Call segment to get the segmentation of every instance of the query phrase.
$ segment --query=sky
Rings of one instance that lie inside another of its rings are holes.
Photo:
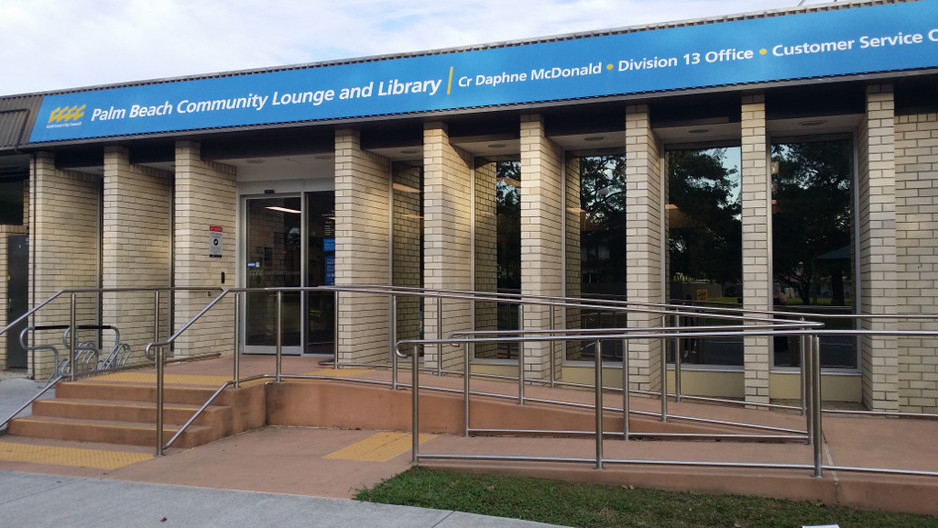
[[[237,70],[272,67],[510,41],[565,34],[794,7],[800,0],[290,0],[0,0],[0,96]],[[819,0],[804,0],[815,5]]]

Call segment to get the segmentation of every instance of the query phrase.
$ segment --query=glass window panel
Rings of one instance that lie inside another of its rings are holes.
[[[625,157],[621,155],[583,157],[579,159],[580,181],[579,225],[580,295],[586,298],[613,300],[626,300],[626,260],[627,254]],[[579,314],[579,324],[581,328],[623,328],[627,326],[626,314],[621,312],[578,310]],[[594,343],[578,343],[567,347],[567,360],[595,361],[596,347]],[[622,361],[622,340],[603,342],[602,351],[605,360]]]
[[[496,163],[496,219],[497,241],[497,289],[499,293],[521,294],[521,165],[519,161],[506,161]],[[497,326],[499,330],[511,330],[520,328],[520,316],[517,304],[497,303]],[[519,346],[517,343],[501,343],[497,348],[496,359],[517,359]]]
[[[777,144],[772,146],[773,244],[774,301],[777,309],[834,315],[855,314],[853,190],[853,144],[849,139]],[[851,337],[823,336],[821,340],[821,362],[824,367],[857,369],[857,340]],[[776,338],[774,342],[774,366],[796,366],[800,364],[798,343],[792,339]],[[855,320],[846,318],[816,317],[829,328],[855,328]]]
[[[668,173],[668,200],[666,206],[668,233],[668,270],[671,302],[693,306],[742,307],[742,256],[740,174],[740,147],[711,149],[674,150],[667,153]],[[673,361],[675,351],[680,350],[682,362],[702,365],[743,366],[742,338],[699,338],[670,343],[669,361]],[[697,317],[682,317],[678,322],[684,325],[706,325],[720,323]]]
[[[307,275],[306,286],[326,286],[335,284],[335,228],[334,191],[306,193],[307,248]],[[334,328],[334,294],[311,292],[306,295],[307,310],[307,326],[306,353],[333,354]]]
[[[246,246],[247,275],[246,284],[247,288],[284,287],[301,287],[301,202],[299,197],[247,199]],[[245,344],[249,346],[271,346],[276,344],[276,295],[261,292],[252,292],[247,295],[245,334]],[[283,296],[283,346],[298,346],[300,342],[300,294],[286,292]]]

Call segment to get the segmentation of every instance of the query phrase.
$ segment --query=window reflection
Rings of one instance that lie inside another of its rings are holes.
[[[671,302],[691,306],[740,307],[742,302],[742,255],[740,178],[739,165],[740,147],[715,149],[674,150],[667,153],[668,173],[668,200],[666,206],[668,233],[668,264]],[[706,365],[741,366],[743,362],[742,338],[703,338],[681,340],[670,345],[669,360],[673,362],[675,351],[680,351],[682,362]],[[684,325],[719,324],[702,318],[685,317],[676,323]]]
[[[852,141],[840,140],[777,144],[772,146],[773,248],[774,299],[777,309],[836,315],[853,314],[855,285],[853,279],[853,192]],[[821,338],[821,362],[824,367],[857,368],[856,339],[847,337],[825,336]],[[775,366],[796,366],[800,364],[797,343],[787,339],[775,339]],[[855,324],[852,319],[820,318],[827,328],[853,328]]]
[[[496,222],[497,264],[497,289],[498,293],[521,294],[521,161],[504,161],[496,163]],[[520,312],[517,304],[509,303],[497,303],[497,330],[511,330],[520,328]],[[495,353],[497,359],[518,359],[519,343],[500,343]]]
[[[579,209],[570,210],[579,216],[579,260],[580,292],[583,297],[613,300],[626,300],[626,260],[627,254],[625,157],[620,155],[587,156],[579,159],[580,191]],[[570,316],[575,319],[570,322],[583,328],[618,328],[627,326],[626,315],[622,313],[591,310],[572,310]],[[567,360],[594,360],[597,345],[593,343],[572,343],[567,349]],[[622,343],[619,339],[602,343],[602,354],[607,361],[622,361]]]

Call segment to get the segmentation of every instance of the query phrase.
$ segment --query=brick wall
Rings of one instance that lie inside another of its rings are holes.
[[[771,237],[771,179],[769,169],[769,148],[766,132],[764,96],[745,96],[742,101],[741,128],[741,169],[743,293],[744,309],[758,311],[772,309]],[[764,403],[769,401],[770,341],[768,337],[745,337],[744,341],[745,401]]]
[[[522,293],[526,295],[561,296],[563,292],[563,267],[565,262],[563,252],[563,241],[566,235],[563,229],[563,195],[566,190],[565,179],[566,174],[562,149],[545,136],[543,117],[538,115],[522,115],[520,136],[521,166],[523,189],[521,196],[521,249]],[[556,343],[545,342],[541,343],[526,343],[523,348],[526,374],[543,379],[549,375],[550,361],[555,361],[562,348]],[[552,327],[561,327],[562,313],[546,306],[526,305],[524,309],[524,329],[548,329]]]
[[[389,256],[391,235],[388,226],[389,218],[391,165],[389,160],[361,149],[359,132],[352,130],[337,130],[335,138],[336,269],[336,285],[376,285],[387,284],[391,281]],[[389,361],[389,301],[385,295],[340,294],[337,335],[339,362],[367,363],[374,362],[385,363]]]
[[[393,163],[392,170],[395,186],[393,190],[394,201],[393,266],[393,285],[419,288],[423,286],[421,275],[422,266],[421,251],[423,219],[420,213],[422,199],[421,184],[422,167],[416,165],[401,163]],[[397,303],[397,339],[415,339],[420,337],[420,315],[421,299],[417,297],[399,297]]]
[[[175,286],[182,288],[217,288],[213,291],[178,292],[175,297],[175,329],[181,327],[210,302],[220,289],[234,286],[236,245],[237,241],[235,168],[227,165],[201,160],[199,142],[179,141],[176,145],[174,252]],[[232,298],[216,307],[176,341],[174,353],[179,357],[212,353],[231,354],[233,350],[234,324]],[[222,258],[211,258],[209,254],[210,226],[219,226],[223,228]],[[226,277],[225,285],[221,283],[222,272]]]
[[[155,169],[131,165],[129,161],[129,150],[123,147],[107,147],[105,151],[102,250],[102,288],[127,288],[166,287],[170,285],[172,208],[171,185],[173,174]],[[154,327],[154,293],[133,292],[104,294],[101,323],[116,326],[120,332],[121,340],[131,346],[132,358],[128,363],[142,361],[145,344],[155,340]],[[165,326],[168,316],[168,294],[162,291],[159,315],[162,329],[159,338],[166,338]],[[112,344],[110,332],[105,332],[104,346],[109,351]]]
[[[482,292],[497,292],[497,225],[496,202],[496,180],[497,174],[495,161],[475,166],[475,210],[474,214],[475,230],[475,279],[474,290]],[[484,301],[475,302],[475,329],[485,331],[496,330],[498,326],[497,315],[497,303]],[[497,347],[495,343],[475,344],[474,353],[475,358],[495,358],[497,354]]]
[[[424,265],[425,287],[432,289],[448,289],[469,290],[473,287],[472,264],[472,184],[474,177],[471,158],[468,153],[454,147],[450,142],[446,126],[439,123],[428,123],[424,129],[425,205],[425,258]],[[425,338],[436,338],[438,332],[445,337],[452,331],[470,329],[472,322],[472,303],[461,300],[444,300],[442,321],[438,323],[436,301],[429,301],[425,306]],[[443,347],[443,368],[462,368],[462,350]],[[436,367],[439,348],[425,350],[427,367]]]
[[[904,314],[933,316],[933,321],[905,322],[898,327],[903,330],[938,330],[938,252],[938,156],[938,113],[897,116],[895,125],[897,293],[899,310]],[[902,411],[938,413],[938,356],[935,339],[909,338],[898,339],[898,378],[899,406]]]
[[[889,314],[897,312],[896,277],[897,255],[896,232],[895,126],[893,90],[890,85],[868,87],[866,115],[858,133],[859,168],[859,208],[858,215],[861,306],[861,312],[865,314]],[[897,410],[899,399],[897,339],[893,337],[864,336],[861,340],[861,359],[863,379],[863,402],[870,410]],[[862,322],[865,329],[895,329],[895,323],[879,320]]]
[[[99,288],[100,220],[101,179],[96,176],[56,169],[53,154],[38,153],[32,173],[36,179],[30,209],[35,214],[31,219],[31,267],[33,271],[30,305],[35,306],[60,289]],[[44,308],[36,315],[32,325],[60,325],[69,323],[69,296],[65,295]],[[96,294],[76,295],[76,323],[81,324],[97,323],[99,300]],[[51,352],[41,350],[37,353],[35,378],[45,378],[52,370],[53,361]],[[44,334],[39,342],[55,345],[63,356],[67,353],[62,345],[62,334],[57,332]]]
[[[663,302],[662,261],[663,234],[661,230],[661,194],[664,188],[662,178],[660,144],[651,128],[649,109],[645,104],[627,107],[626,120],[626,148],[627,236],[629,248],[627,262],[627,295],[630,302]],[[632,389],[657,390],[661,388],[661,340],[629,340],[629,378]],[[629,325],[634,327],[657,326],[661,321],[655,314],[629,314]]]
[[[581,296],[581,246],[580,242],[582,214],[580,209],[581,199],[580,158],[575,156],[568,156],[566,160],[565,175],[565,218],[566,256],[565,260],[566,274],[564,296],[576,298]],[[581,310],[577,308],[566,308],[564,328],[581,328]],[[579,342],[570,342],[564,347],[567,358],[572,360],[579,359],[581,347]],[[558,369],[557,373],[561,373],[562,357],[557,362]]]

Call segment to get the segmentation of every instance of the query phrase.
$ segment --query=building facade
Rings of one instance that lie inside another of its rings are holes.
[[[938,1],[844,3],[462,49],[44,93],[0,97],[0,270],[8,277],[0,325],[64,288],[178,288],[172,298],[117,292],[79,299],[88,322],[115,324],[137,355],[153,337],[154,313],[166,310],[165,325],[183,325],[222,288],[367,284],[612,299],[726,308],[748,313],[784,311],[823,321],[830,328],[936,330],[938,283]],[[579,327],[658,326],[659,315],[593,313],[484,303],[447,305],[439,312],[418,300],[401,300],[394,330],[387,299],[355,295],[336,305],[331,294],[285,294],[283,349],[294,354],[335,354],[339,363],[387,362],[389,336],[414,337],[467,329]],[[682,391],[759,402],[799,398],[797,343],[784,338],[640,341],[602,348],[611,370],[628,354],[633,389],[660,388],[662,351],[682,357]],[[829,337],[821,342],[825,399],[856,402],[875,410],[938,412],[938,342],[917,336]],[[176,345],[175,354],[235,353],[234,324],[239,328],[238,353],[269,353],[274,341],[274,300],[265,294],[248,294],[236,324],[229,309],[212,312]],[[595,351],[586,346],[493,346],[474,350],[474,370],[511,372],[522,353],[528,378],[583,379]],[[26,353],[11,330],[0,343],[0,365],[46,374],[53,360],[47,352]],[[428,366],[461,367],[461,350],[426,351]],[[70,308],[64,299],[41,311],[30,325],[60,323]]]

